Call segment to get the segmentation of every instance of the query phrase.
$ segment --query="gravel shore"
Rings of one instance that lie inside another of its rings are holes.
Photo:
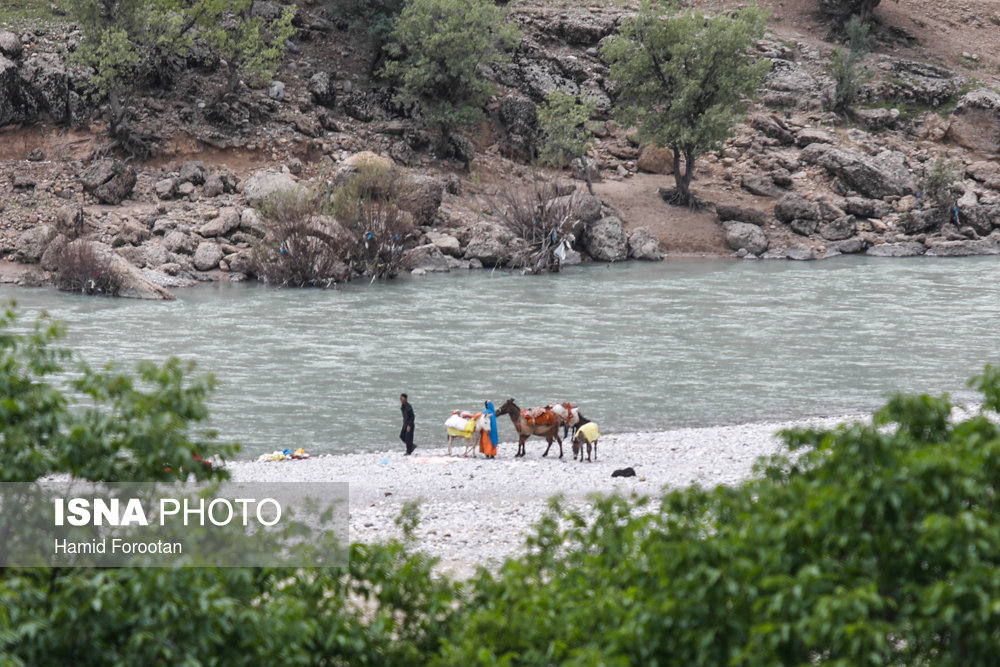
[[[543,459],[544,440],[529,438],[526,457],[515,460],[516,442],[501,443],[497,459],[463,458],[464,441],[457,442],[450,457],[446,447],[420,446],[411,457],[402,455],[402,444],[394,451],[325,456],[277,462],[229,462],[233,481],[344,481],[350,484],[350,541],[377,542],[400,534],[394,523],[403,502],[420,500],[420,524],[416,532],[418,548],[441,558],[439,570],[460,577],[470,576],[478,565],[494,566],[523,549],[524,537],[542,514],[549,498],[560,493],[569,501],[586,509],[588,495],[613,493],[655,495],[665,489],[738,483],[748,477],[757,458],[774,453],[781,445],[775,433],[791,426],[829,427],[851,418],[827,418],[810,420],[601,435],[597,460],[589,463],[574,461],[568,440],[564,444],[564,456],[560,460],[557,446]],[[629,466],[636,470],[636,477],[611,478],[612,471]]]

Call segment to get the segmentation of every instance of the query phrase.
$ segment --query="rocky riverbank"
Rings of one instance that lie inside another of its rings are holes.
[[[752,424],[602,435],[596,461],[574,462],[568,443],[562,460],[555,449],[542,459],[541,439],[529,439],[526,458],[515,460],[516,442],[502,442],[496,459],[462,458],[463,446],[458,444],[450,457],[446,448],[418,448],[412,457],[404,456],[399,448],[383,452],[323,456],[309,459],[274,462],[237,461],[226,464],[236,482],[313,481],[342,481],[350,483],[350,540],[372,542],[401,536],[394,522],[405,502],[420,501],[420,521],[414,546],[442,559],[440,570],[463,578],[472,575],[478,565],[493,567],[524,549],[524,538],[546,509],[548,499],[558,494],[585,511],[590,494],[659,495],[662,491],[692,486],[734,485],[747,478],[758,458],[775,453],[782,446],[775,434],[782,429],[797,426],[830,427],[843,419],[813,419],[796,422]],[[611,478],[613,470],[632,467],[637,476]]]
[[[571,243],[565,262],[618,261],[688,255],[806,260],[853,252],[886,257],[1000,254],[1000,79],[991,60],[996,31],[981,22],[979,0],[950,12],[926,3],[906,3],[912,17],[892,7],[894,24],[881,26],[851,120],[828,111],[835,86],[827,71],[836,42],[826,41],[826,29],[796,2],[774,10],[768,35],[756,48],[773,66],[747,119],[721,149],[700,157],[694,190],[706,206],[700,213],[676,209],[657,199],[656,189],[672,185],[673,157],[668,150],[642,144],[610,116],[615,92],[600,50],[631,10],[628,6],[565,7],[556,3],[521,0],[508,5],[524,36],[509,60],[484,71],[499,87],[487,107],[491,121],[454,138],[448,155],[437,155],[429,132],[370,77],[371,45],[303,1],[287,62],[271,83],[221,105],[207,99],[225,75],[218,67],[191,68],[170,91],[154,91],[138,100],[137,130],[157,139],[155,157],[133,159],[102,157],[106,128],[82,94],[87,73],[66,65],[61,48],[75,49],[81,33],[72,23],[0,27],[0,258],[14,265],[2,275],[20,284],[47,284],[65,263],[65,246],[74,241],[127,277],[125,296],[170,299],[169,289],[204,280],[254,278],[249,258],[268,226],[258,210],[267,194],[326,178],[371,153],[399,168],[412,193],[403,207],[411,225],[402,270],[420,272],[516,266],[520,243],[499,220],[497,202],[504,188],[523,187],[541,175],[570,213]],[[593,149],[573,174],[529,167],[538,133],[537,105],[553,90],[565,90],[593,103]],[[965,21],[965,42],[943,39],[957,19]],[[927,177],[939,167],[948,173],[932,198]],[[587,195],[579,176],[598,179],[598,197]],[[952,53],[959,43],[983,47],[975,52]]]

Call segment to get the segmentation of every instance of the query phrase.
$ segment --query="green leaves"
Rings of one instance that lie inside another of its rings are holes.
[[[557,167],[564,167],[574,159],[585,155],[591,144],[592,135],[585,125],[596,107],[594,103],[579,104],[574,96],[559,89],[549,94],[538,110],[539,124],[542,139],[539,151],[539,159],[542,163]]]
[[[520,34],[515,25],[506,22],[494,3],[488,0],[411,0],[397,19],[387,49],[390,59],[382,70],[385,75],[398,81],[400,103],[417,103],[425,123],[439,129],[443,143],[447,143],[448,135],[454,127],[479,122],[484,116],[482,107],[493,90],[493,85],[481,78],[478,71],[481,66],[500,58],[503,52],[516,44]]]
[[[770,67],[769,61],[753,57],[749,52],[755,41],[763,37],[766,15],[753,4],[733,14],[707,15],[699,10],[683,7],[675,0],[664,2],[644,0],[638,14],[623,23],[617,37],[604,47],[604,56],[610,63],[617,97],[616,113],[624,126],[637,125],[642,140],[673,149],[690,163],[701,153],[718,148],[730,134],[732,127],[747,113],[743,98],[752,96]],[[675,175],[679,188],[685,195],[694,164],[686,164],[685,173]]]

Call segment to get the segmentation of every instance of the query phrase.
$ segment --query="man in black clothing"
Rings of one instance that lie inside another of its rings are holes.
[[[413,443],[413,432],[415,420],[414,412],[412,407],[408,402],[406,393],[400,395],[402,418],[403,416],[403,425],[399,436],[406,446],[406,455],[411,454],[416,447]]]

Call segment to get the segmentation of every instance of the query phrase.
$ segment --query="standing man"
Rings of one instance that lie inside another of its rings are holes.
[[[414,436],[413,432],[415,420],[414,411],[412,407],[408,402],[407,394],[403,393],[400,396],[403,425],[399,436],[406,446],[406,450],[405,455],[410,455],[416,447],[413,443]]]

